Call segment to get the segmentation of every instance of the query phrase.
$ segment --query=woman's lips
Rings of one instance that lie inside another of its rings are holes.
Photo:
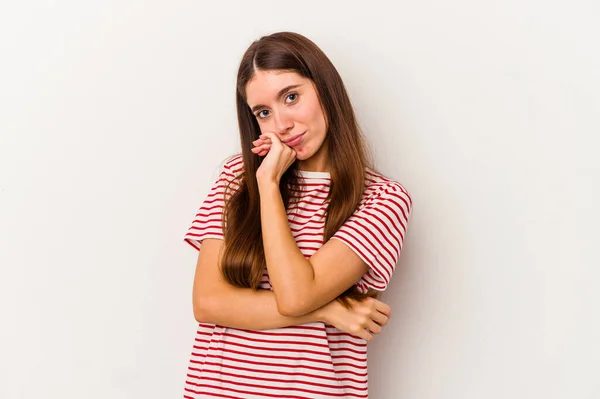
[[[296,146],[296,145],[300,144],[302,140],[305,133],[302,133],[295,138],[291,140],[285,142],[286,145],[290,147]]]

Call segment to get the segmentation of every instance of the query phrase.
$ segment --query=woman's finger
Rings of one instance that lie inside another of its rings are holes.
[[[375,304],[375,309],[379,312],[385,315],[389,318],[391,315],[391,307],[388,305],[382,302],[377,300]]]
[[[259,146],[263,144],[271,144],[271,140],[269,138],[263,139],[260,138],[252,142],[252,144],[256,145],[254,146]]]
[[[255,147],[253,147],[252,150],[255,153],[260,154],[261,152],[270,150],[271,146],[270,144],[265,144]]]
[[[257,146],[254,147],[254,149],[266,149],[271,148],[272,145],[270,143],[268,144],[264,144]]]
[[[382,326],[386,325],[389,319],[389,317],[384,314],[377,311],[374,311],[372,315],[372,320],[379,325]]]
[[[273,133],[264,133],[258,137],[265,142],[268,142],[272,144],[277,144],[277,143],[281,144],[281,142],[277,136]]]
[[[371,332],[373,334],[377,334],[381,333],[382,329],[382,327],[378,324],[371,320],[368,324],[367,326],[367,330]]]
[[[367,341],[371,341],[373,339],[373,335],[366,329],[362,329],[359,331],[353,334]]]

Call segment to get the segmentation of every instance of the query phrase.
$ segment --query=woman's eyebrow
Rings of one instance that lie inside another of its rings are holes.
[[[298,87],[302,85],[303,84],[297,84],[293,85],[290,85],[285,87],[279,91],[277,95],[277,99],[280,99],[286,92],[290,90]],[[253,113],[256,111],[261,108],[265,108],[267,106],[260,104],[250,108]]]

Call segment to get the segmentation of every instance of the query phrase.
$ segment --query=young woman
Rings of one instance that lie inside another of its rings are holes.
[[[185,385],[184,398],[367,398],[367,341],[380,332],[390,316],[389,306],[375,299],[376,293],[385,289],[399,257],[412,205],[411,197],[401,184],[376,172],[368,158],[349,98],[339,75],[332,63],[314,43],[298,33],[280,32],[262,38],[251,45],[243,56],[237,78],[237,111],[242,152],[229,158],[185,236],[185,240],[199,251],[193,290],[194,314],[199,323]]]

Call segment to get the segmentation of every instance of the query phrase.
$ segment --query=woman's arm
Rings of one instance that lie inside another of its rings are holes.
[[[196,321],[243,329],[269,329],[320,321],[324,321],[324,310],[318,309],[299,317],[284,316],[279,313],[273,291],[235,287],[224,280],[218,267],[220,254],[223,241],[218,239],[205,239],[200,250],[194,279],[193,294],[193,304],[194,314]]]
[[[299,249],[290,229],[278,182],[269,179],[259,180],[262,234],[267,267],[276,298],[277,306],[281,313],[288,316],[307,315],[311,312],[332,301],[354,284],[368,271],[368,265],[353,251],[340,241],[330,240],[321,247],[310,259],[306,259]],[[331,267],[334,265],[343,265],[343,267]]]
[[[194,315],[197,321],[242,329],[264,330],[320,321],[330,324],[341,330],[370,341],[374,334],[379,334],[388,321],[391,310],[389,306],[373,298],[367,298],[362,301],[350,301],[350,309],[335,300],[322,307],[303,316],[295,317],[281,315],[278,310],[274,292],[266,290],[256,290],[234,287],[224,280],[218,267],[218,258],[224,241],[217,239],[205,239],[199,254],[194,281],[193,298]]]

